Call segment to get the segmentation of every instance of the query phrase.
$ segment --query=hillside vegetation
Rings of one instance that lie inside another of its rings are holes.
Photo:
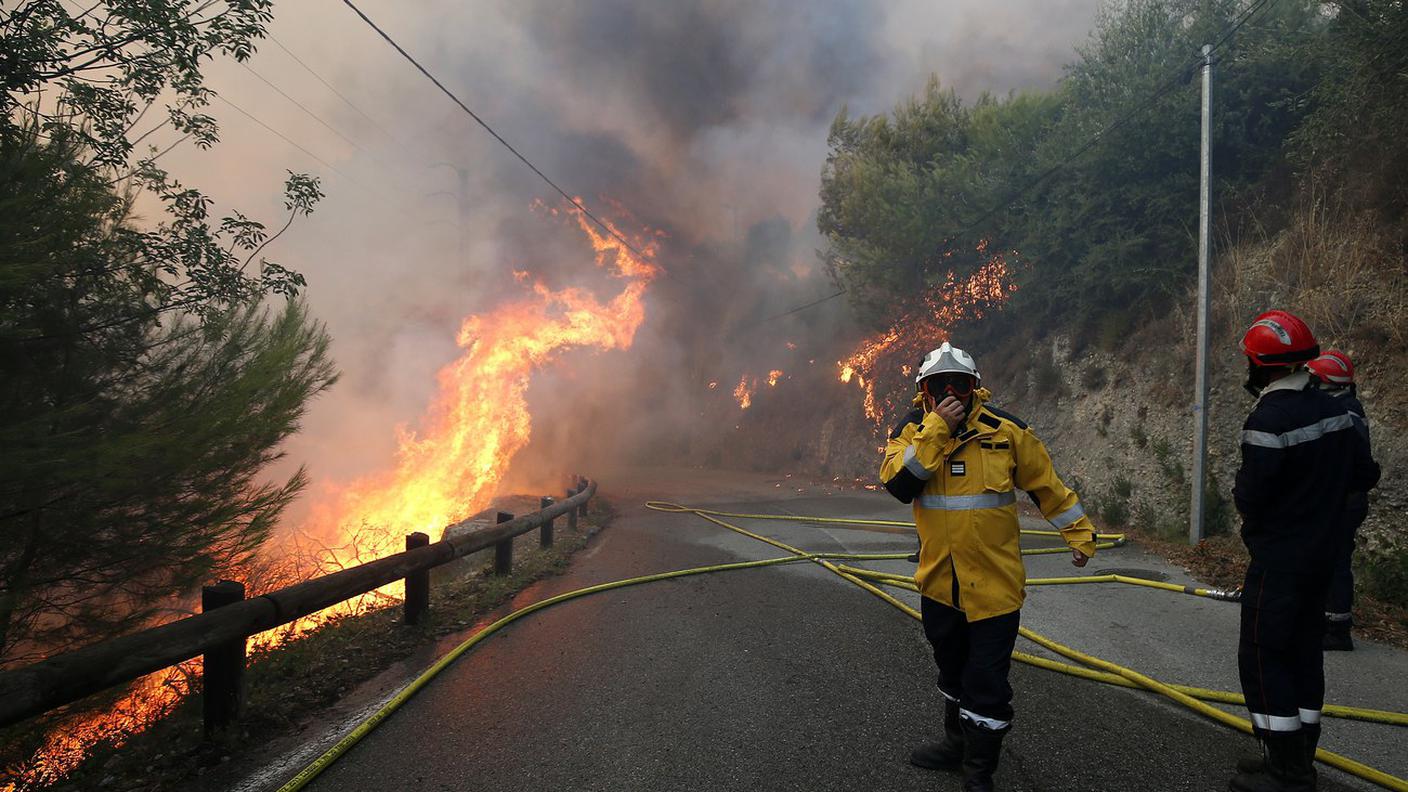
[[[1203,43],[1216,43],[1214,105],[1215,244],[1213,330],[1213,440],[1209,507],[1216,530],[1232,531],[1237,521],[1227,502],[1237,461],[1237,430],[1250,405],[1235,339],[1252,317],[1271,306],[1295,311],[1310,321],[1323,346],[1345,348],[1355,358],[1384,477],[1361,541],[1362,581],[1379,598],[1408,603],[1408,534],[1396,518],[1406,504],[1401,462],[1407,454],[1403,350],[1408,328],[1408,184],[1408,9],[1400,2],[1285,2],[1247,5],[1196,0],[1132,0],[1108,6],[1061,82],[1052,90],[962,101],[936,78],[926,92],[883,116],[835,119],[822,184],[819,224],[828,241],[825,256],[856,310],[881,329],[954,271],[963,276],[980,266],[979,243],[1012,253],[1017,290],[1003,311],[950,328],[955,342],[974,351],[998,402],[1030,419],[1049,441],[1062,471],[1076,480],[1107,523],[1132,524],[1172,536],[1186,531],[1191,447],[1200,101],[1197,63]],[[882,361],[873,372],[881,402],[907,404],[903,360]],[[870,471],[874,443],[851,437],[845,472]]]

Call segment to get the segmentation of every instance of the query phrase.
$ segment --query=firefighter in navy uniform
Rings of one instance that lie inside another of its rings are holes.
[[[1325,612],[1325,632],[1322,648],[1331,651],[1352,651],[1354,646],[1351,634],[1354,579],[1352,569],[1352,558],[1358,529],[1367,517],[1368,505],[1367,492],[1350,492],[1342,518],[1340,533],[1341,543],[1336,553]],[[1337,350],[1329,350],[1306,365],[1312,376],[1318,380],[1321,388],[1342,401],[1364,443],[1369,447],[1370,433],[1364,408],[1357,396],[1353,363],[1346,354]]]
[[[890,437],[880,475],[886,489],[906,504],[912,502],[921,546],[915,580],[921,592],[923,625],[938,667],[938,687],[945,700],[944,740],[914,749],[909,761],[923,768],[963,772],[963,790],[974,792],[992,791],[1002,741],[1014,718],[1008,677],[1024,594],[1025,572],[1020,553],[1016,490],[1026,491],[1072,549],[1074,565],[1083,567],[1094,552],[1094,529],[1075,494],[1056,475],[1046,448],[1024,422],[988,404],[989,397],[971,355],[946,343],[926,356],[916,378],[921,404],[902,419]]]
[[[1238,659],[1242,688],[1263,756],[1240,762],[1229,787],[1236,792],[1299,792],[1316,789],[1313,755],[1319,738],[1324,689],[1322,648],[1323,612],[1336,554],[1341,542],[1342,513],[1350,492],[1366,492],[1377,483],[1379,472],[1342,401],[1313,386],[1305,365],[1320,354],[1314,335],[1300,318],[1279,310],[1260,315],[1244,335],[1240,345],[1248,360],[1247,389],[1258,398],[1241,434],[1241,462],[1234,489],[1235,504],[1242,517],[1242,537],[1251,555],[1241,597],[1241,622]]]

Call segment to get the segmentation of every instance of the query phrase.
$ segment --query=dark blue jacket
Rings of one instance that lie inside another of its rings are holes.
[[[1350,387],[1327,392],[1341,400],[1354,421],[1355,427],[1371,452],[1369,425],[1364,407]],[[1367,491],[1351,491],[1348,500],[1346,518],[1350,524],[1356,527],[1364,521],[1368,510]]]
[[[1292,572],[1327,573],[1332,562],[1350,492],[1366,492],[1377,484],[1380,471],[1344,400],[1311,386],[1308,373],[1301,372],[1268,385],[1243,426],[1240,464],[1234,489],[1234,501],[1243,518],[1242,535],[1254,562],[1267,568]]]

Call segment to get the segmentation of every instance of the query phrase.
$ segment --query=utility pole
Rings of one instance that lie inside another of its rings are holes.
[[[469,213],[468,182],[469,170],[449,162],[435,162],[431,167],[448,167],[455,171],[457,178],[457,188],[454,194],[456,201],[456,223],[458,231],[458,263],[462,268],[465,264],[466,234],[466,224]],[[434,193],[438,195],[444,193]]]
[[[1205,537],[1205,497],[1207,458],[1209,384],[1208,380],[1211,243],[1210,228],[1211,202],[1211,128],[1212,46],[1203,45],[1201,135],[1198,302],[1197,309],[1197,345],[1195,377],[1196,399],[1193,407],[1195,426],[1192,473],[1192,499],[1190,511],[1190,544],[1196,544]]]

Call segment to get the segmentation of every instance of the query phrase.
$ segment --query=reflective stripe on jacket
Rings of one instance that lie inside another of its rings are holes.
[[[1381,472],[1344,401],[1310,385],[1310,376],[1302,370],[1267,385],[1244,424],[1241,439],[1241,463],[1236,475],[1232,498],[1242,517],[1242,537],[1253,561],[1264,568],[1293,573],[1327,574],[1338,543],[1345,541],[1343,516],[1350,492],[1366,492],[1376,486]]]
[[[1094,554],[1094,527],[1083,510],[1077,494],[1065,486],[1055,472],[1046,447],[1023,422],[984,404],[991,394],[985,389],[977,390],[969,416],[953,436],[937,413],[925,414],[917,424],[913,412],[888,440],[880,481],[902,501],[912,502],[921,545],[919,565],[914,578],[924,596],[964,611],[969,622],[999,616],[1019,609],[1024,599],[1025,570],[1020,553],[1019,526],[1016,508],[1017,489],[1031,494],[1046,519],[1060,531],[1067,544],[1090,557]]]

